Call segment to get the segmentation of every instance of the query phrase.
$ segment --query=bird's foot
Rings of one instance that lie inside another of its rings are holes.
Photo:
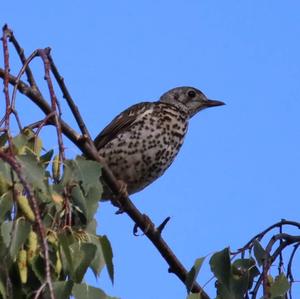
[[[133,233],[135,236],[141,236],[147,234],[147,232],[151,229],[149,228],[154,228],[154,224],[149,217],[145,214],[143,214],[144,221],[144,225],[145,223],[143,230],[142,228],[143,233],[140,235],[138,234],[138,230],[139,226],[136,224],[135,224],[133,229]]]

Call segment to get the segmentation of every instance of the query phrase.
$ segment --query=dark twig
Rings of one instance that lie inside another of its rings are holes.
[[[54,88],[52,82],[50,75],[50,63],[48,57],[49,52],[50,54],[50,48],[45,48],[47,49],[39,49],[37,50],[38,54],[42,59],[44,63],[45,76],[45,80],[47,81],[49,91],[51,100],[51,112],[55,111],[56,112],[53,117],[57,133],[59,149],[60,159],[61,157],[60,161],[62,164],[65,159],[63,142],[61,124],[61,113],[57,98],[55,94]]]
[[[236,255],[244,251],[252,248],[253,247],[253,243],[255,240],[259,241],[268,233],[275,228],[282,227],[280,226],[287,225],[292,226],[296,228],[300,229],[300,223],[295,221],[291,221],[283,219],[279,222],[275,223],[261,232],[257,234],[253,237],[241,248],[236,251],[231,253],[232,255]],[[1,72],[0,75],[1,77]]]
[[[11,41],[16,50],[19,56],[23,66],[26,65],[25,71],[27,76],[27,79],[31,87],[35,89],[37,91],[39,91],[38,87],[36,83],[32,72],[28,65],[27,60],[24,54],[24,50],[19,44],[14,35],[12,30],[7,27],[6,28],[7,34],[9,37],[10,43]]]
[[[60,74],[54,62],[50,53],[49,52],[48,57],[52,72],[63,94],[63,96],[66,100],[69,106],[78,125],[83,136],[84,136],[88,137],[86,138],[92,140],[87,128],[81,116],[77,106],[75,104],[65,84],[64,79]]]
[[[289,278],[291,285],[289,291],[289,295],[291,299],[292,297],[292,287],[294,280],[293,274],[292,271],[292,266],[294,257],[300,245],[300,241],[299,243],[295,244],[292,252],[289,259],[287,269],[287,278]]]
[[[271,265],[278,257],[285,248],[289,245],[295,243],[299,243],[300,241],[300,236],[294,236],[284,233],[280,234],[278,234],[273,236],[266,247],[266,250],[269,254],[271,251],[273,246],[278,240],[281,241],[278,247],[271,256],[267,257],[266,260],[266,265],[264,265],[263,273],[261,274],[254,287],[251,293],[252,293],[252,299],[256,299],[257,294],[260,286],[263,282],[264,290],[264,295],[268,295],[265,292],[265,282],[264,282],[266,271],[268,271]]]
[[[279,257],[278,272],[280,274],[281,274],[283,265],[284,265],[283,261],[283,257],[282,252],[281,250]],[[282,234],[283,232],[283,226],[280,226],[279,229],[279,233]],[[282,242],[282,239],[280,239],[280,246]]]
[[[3,28],[3,34],[2,38],[4,57],[4,68],[5,66],[4,73],[4,84],[5,104],[6,104],[5,115],[3,119],[0,123],[1,127],[4,121],[5,126],[5,130],[7,134],[8,138],[9,149],[12,153],[12,138],[10,134],[10,118],[11,108],[9,92],[9,87],[8,89],[9,83],[9,75],[10,70],[9,63],[9,54],[7,40],[8,37],[7,32],[7,26],[6,24]]]
[[[29,63],[36,57],[39,56],[36,54],[38,54],[36,50],[28,57],[29,58],[25,60],[24,64],[18,74],[16,78],[16,84],[14,86],[12,96],[12,101],[11,99],[12,104],[11,104],[13,108],[15,108],[16,94],[18,85],[20,81],[21,77],[24,73],[28,67]]]

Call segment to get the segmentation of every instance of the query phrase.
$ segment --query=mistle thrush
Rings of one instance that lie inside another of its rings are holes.
[[[143,102],[132,106],[127,109],[114,118],[110,124],[94,139],[95,145],[99,153],[105,160],[107,164],[117,179],[123,181],[127,186],[127,191],[129,195],[137,192],[143,189],[162,175],[171,164],[178,153],[184,140],[185,135],[187,131],[189,119],[202,110],[209,107],[224,105],[222,101],[210,100],[198,89],[191,87],[177,87],[163,94],[157,102]],[[105,184],[102,199],[110,199],[113,195]]]

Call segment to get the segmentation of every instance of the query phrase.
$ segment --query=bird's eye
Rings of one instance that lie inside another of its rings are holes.
[[[194,90],[190,90],[189,92],[188,90],[188,95],[190,98],[194,98],[196,95],[195,91]]]

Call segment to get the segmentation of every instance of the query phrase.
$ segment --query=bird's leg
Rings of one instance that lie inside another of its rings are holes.
[[[113,195],[112,201],[113,205],[114,205],[119,208],[115,213],[116,214],[120,214],[124,212],[124,210],[122,200],[123,198],[127,198],[128,196],[127,188],[127,184],[123,181],[122,180],[118,180],[119,190],[118,195]]]

